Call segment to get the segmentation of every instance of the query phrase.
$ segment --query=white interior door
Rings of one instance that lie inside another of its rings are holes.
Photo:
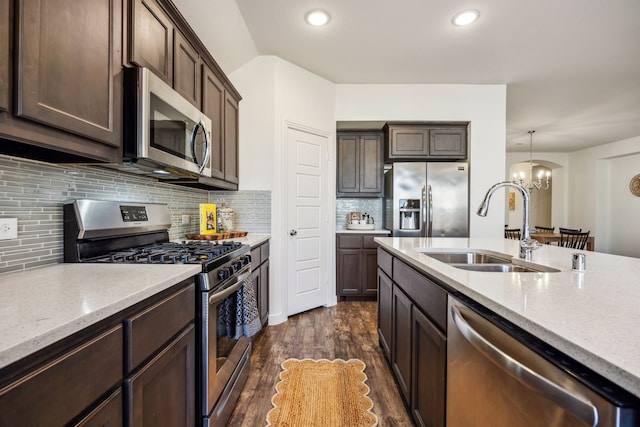
[[[326,199],[328,171],[327,155],[328,145],[328,137],[287,127],[287,174],[288,182],[287,186],[288,238],[288,306],[287,315],[291,315],[327,304],[327,225],[326,221],[328,208]]]

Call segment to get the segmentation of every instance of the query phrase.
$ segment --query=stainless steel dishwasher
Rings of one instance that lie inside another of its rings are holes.
[[[447,379],[447,409],[446,414],[448,427],[505,427],[640,426],[640,418],[638,408],[640,400],[517,327],[479,305],[469,301],[465,303],[450,297],[448,308]]]

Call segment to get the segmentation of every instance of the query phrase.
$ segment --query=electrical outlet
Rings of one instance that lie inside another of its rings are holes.
[[[182,215],[182,224],[188,224],[190,223],[190,219],[189,215]]]
[[[18,237],[17,228],[17,218],[0,218],[0,240],[4,240],[15,239]]]

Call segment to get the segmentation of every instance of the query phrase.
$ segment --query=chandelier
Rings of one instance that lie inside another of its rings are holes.
[[[530,156],[529,165],[529,181],[525,182],[526,177],[524,172],[520,172],[519,175],[515,173],[513,175],[513,180],[514,182],[518,181],[522,186],[529,190],[530,193],[532,193],[534,188],[538,190],[545,190],[549,188],[549,183],[551,172],[547,171],[545,175],[541,170],[537,176],[537,180],[534,181],[533,171],[532,152],[532,143],[533,133],[535,133],[535,130],[528,131],[530,137],[529,152]],[[543,184],[543,176],[545,180]]]

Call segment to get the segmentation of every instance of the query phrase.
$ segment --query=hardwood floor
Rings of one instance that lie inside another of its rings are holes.
[[[376,301],[343,301],[332,307],[322,307],[290,317],[285,323],[266,327],[253,342],[253,349],[250,374],[234,411],[227,426],[257,427],[266,425],[266,415],[272,407],[271,400],[281,369],[280,364],[288,358],[345,359],[357,358],[366,363],[367,384],[371,390],[369,396],[375,405],[372,410],[378,417],[380,426],[409,426],[413,425],[402,401],[400,394],[378,342],[376,305]]]

